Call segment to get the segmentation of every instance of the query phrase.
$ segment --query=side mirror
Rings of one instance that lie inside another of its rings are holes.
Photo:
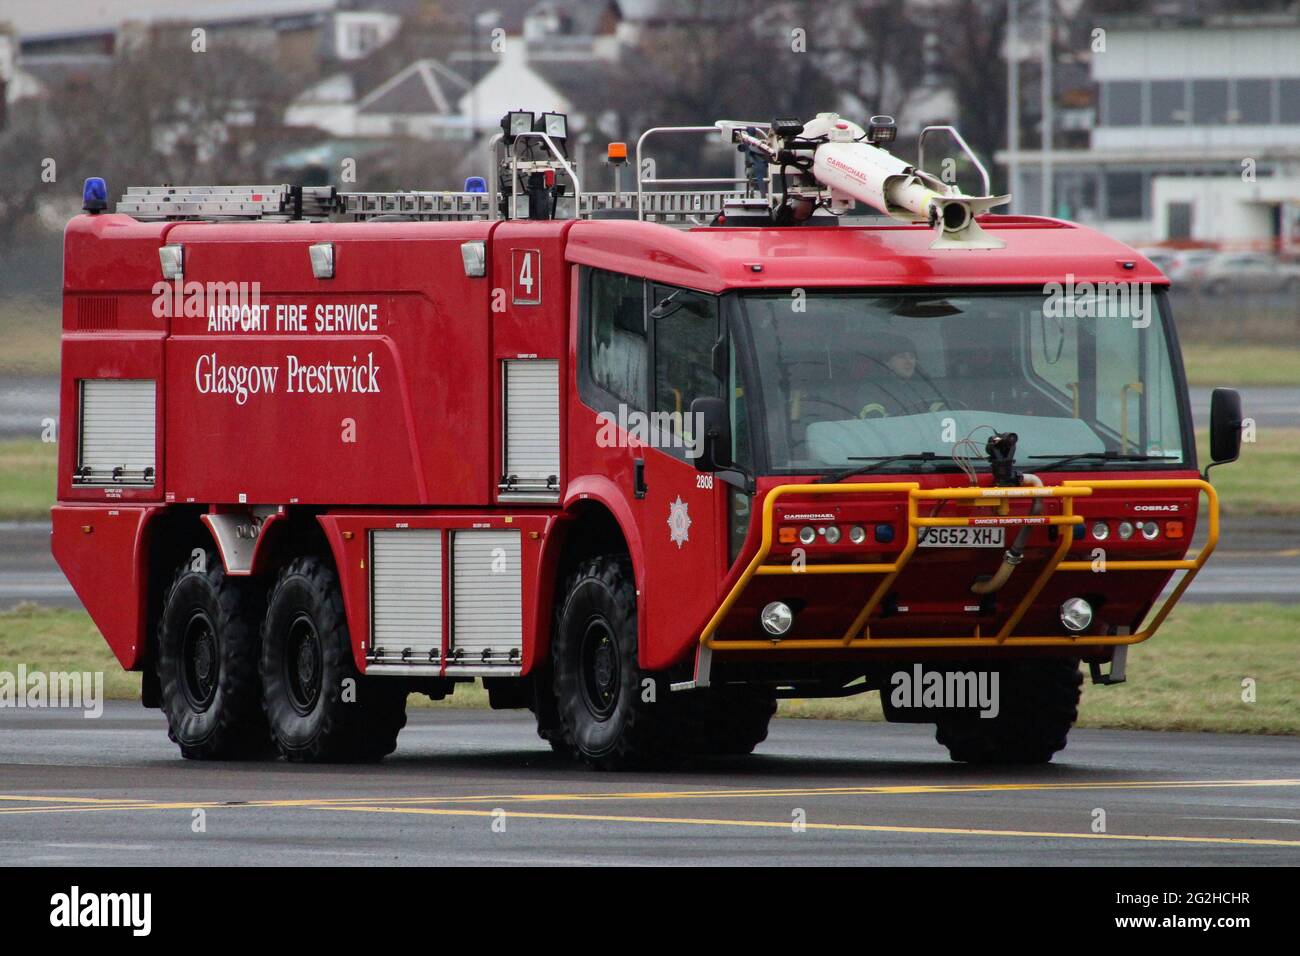
[[[690,404],[691,426],[697,440],[698,456],[693,460],[698,471],[705,472],[716,472],[731,469],[731,432],[727,406],[723,399],[715,397],[697,397]]]
[[[1239,394],[1235,389],[1223,388],[1214,388],[1211,398],[1210,425],[1210,458],[1215,465],[1236,461],[1239,457],[1242,441],[1242,426],[1243,420],[1241,399]]]

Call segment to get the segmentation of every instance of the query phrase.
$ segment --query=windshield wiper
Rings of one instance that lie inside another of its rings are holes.
[[[1160,460],[1177,460],[1181,456],[1169,455],[1127,454],[1108,450],[1103,452],[1085,452],[1064,456],[1042,455],[1028,456],[1030,460],[1048,459],[1050,463],[1034,470],[1041,471],[1053,470],[1078,461],[1098,461],[1103,463]]]
[[[814,483],[836,483],[854,475],[872,472],[890,463],[901,461],[918,461],[925,462],[937,460],[939,456],[932,452],[928,452],[895,455],[889,456],[847,457],[847,461],[873,462],[874,464],[862,466],[853,466],[838,472],[818,478]]]

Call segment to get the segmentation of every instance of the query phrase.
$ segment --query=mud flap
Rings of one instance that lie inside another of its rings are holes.
[[[141,676],[141,703],[144,708],[157,709],[161,707],[161,682],[156,669],[151,662],[143,670]]]
[[[1114,648],[1108,673],[1102,673],[1102,662],[1089,662],[1090,676],[1093,684],[1107,686],[1123,683],[1126,681],[1126,665],[1128,645],[1119,645]]]
[[[710,687],[711,655],[711,648],[704,644],[698,644],[693,680],[671,683],[670,691],[683,691]]]

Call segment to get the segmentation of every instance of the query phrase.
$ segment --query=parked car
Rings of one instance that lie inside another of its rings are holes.
[[[1168,268],[1161,267],[1172,282],[1181,285],[1196,285],[1203,279],[1206,266],[1220,254],[1213,249],[1189,249],[1176,251]]]
[[[1159,269],[1168,276],[1176,257],[1176,250],[1164,248],[1141,248],[1137,250],[1141,253]]]
[[[1283,292],[1300,295],[1300,265],[1282,262],[1270,256],[1257,253],[1225,253],[1214,258],[1205,266],[1201,284],[1204,291],[1210,295],[1222,295],[1234,290],[1254,292]]]

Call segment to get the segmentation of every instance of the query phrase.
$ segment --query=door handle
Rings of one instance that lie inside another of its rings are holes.
[[[636,459],[634,462],[634,496],[638,499],[643,499],[647,496],[648,490],[645,480],[645,463],[644,459]]]

